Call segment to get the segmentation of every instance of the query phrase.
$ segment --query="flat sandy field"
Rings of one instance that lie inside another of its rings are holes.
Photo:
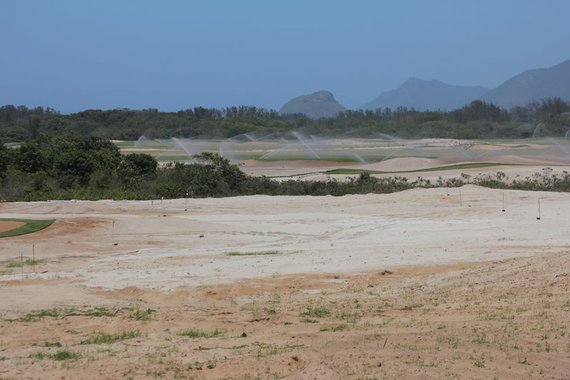
[[[417,189],[393,194],[334,197],[279,197],[255,196],[214,199],[135,201],[62,201],[0,204],[1,218],[56,219],[54,224],[40,232],[0,240],[0,379],[188,378],[233,379],[569,379],[570,365],[570,193],[506,191],[466,186],[452,189]],[[537,220],[539,199],[542,212]]]

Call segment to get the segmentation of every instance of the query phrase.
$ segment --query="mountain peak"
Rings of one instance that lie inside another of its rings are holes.
[[[514,76],[503,83],[498,87],[485,94],[481,99],[505,108],[509,108],[518,105],[524,106],[532,102],[545,98],[558,97],[566,101],[570,100],[570,60],[566,60],[558,64],[547,68],[530,69]]]
[[[304,114],[310,118],[319,119],[317,118],[334,117],[340,112],[344,111],[345,107],[338,103],[333,94],[330,91],[322,90],[307,95],[303,95],[292,99],[283,105],[280,111],[281,114]]]
[[[438,80],[425,80],[415,77],[411,77],[404,82],[399,88],[382,93],[375,99],[360,108],[365,109],[390,108],[406,107],[418,110],[434,110],[438,109],[447,110],[459,108],[478,98],[489,90],[483,87],[471,86],[459,86],[447,84]]]

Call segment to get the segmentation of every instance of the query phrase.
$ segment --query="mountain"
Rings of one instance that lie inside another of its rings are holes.
[[[529,70],[510,78],[498,87],[490,91],[481,97],[481,100],[493,103],[502,107],[509,108],[516,105],[524,106],[533,101],[551,97],[559,97],[566,101],[570,100],[570,59],[559,64],[549,68],[545,68]]]
[[[392,108],[403,107],[413,108],[420,111],[441,109],[442,110],[450,110],[462,107],[486,93],[489,89],[478,86],[459,86],[447,84],[440,81],[434,80],[427,81],[416,78],[410,78],[397,89],[385,92],[381,94],[376,98],[360,107],[362,109]]]
[[[279,112],[282,114],[305,114],[307,117],[315,119],[327,117],[333,117],[343,110],[347,109],[337,102],[332,93],[328,91],[319,91],[314,93],[297,97],[292,99],[283,105]]]

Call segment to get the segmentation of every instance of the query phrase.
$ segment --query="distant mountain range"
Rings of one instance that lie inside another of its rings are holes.
[[[362,109],[394,108],[403,107],[413,108],[420,111],[441,109],[448,110],[459,108],[480,97],[489,91],[488,88],[477,86],[460,86],[447,84],[437,80],[432,80],[428,81],[415,78],[411,78],[406,81],[397,89],[385,92],[381,94],[376,98],[360,107]]]
[[[332,93],[328,91],[319,91],[314,93],[297,97],[292,99],[283,105],[279,112],[282,114],[304,114],[309,117],[315,119],[327,117],[334,117],[340,112],[347,109],[337,102]]]
[[[512,77],[496,88],[490,89],[479,86],[462,86],[447,84],[437,80],[424,80],[416,78],[411,78],[404,82],[399,88],[381,93],[378,97],[363,105],[358,109],[368,109],[405,107],[420,110],[453,110],[468,104],[472,101],[479,99],[506,108],[518,105],[526,105],[530,102],[552,97],[558,97],[570,102],[570,59],[552,67],[529,70]],[[346,109],[334,99],[334,95],[328,91],[320,91],[315,93],[298,97],[291,100],[282,107],[280,113],[285,114],[302,113],[312,118],[331,117]]]
[[[518,105],[525,105],[533,101],[551,97],[558,97],[564,100],[570,100],[570,60],[567,60],[557,65],[548,68],[528,70],[509,79],[495,89],[491,90],[482,96],[481,100],[493,103],[502,107],[507,108]]]

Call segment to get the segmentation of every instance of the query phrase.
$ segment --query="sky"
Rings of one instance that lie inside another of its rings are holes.
[[[570,0],[396,0],[390,1],[370,0],[206,0],[200,1],[88,0],[0,0],[0,34],[2,42],[0,57],[0,104],[52,107],[64,113],[74,113],[85,109],[146,108],[173,111],[201,106],[216,107],[247,105],[276,109],[293,97],[327,89],[345,106],[354,109],[384,92],[398,87],[409,77],[440,80],[451,84],[496,87],[510,77],[527,69],[552,66],[570,58],[570,35],[568,24]]]

